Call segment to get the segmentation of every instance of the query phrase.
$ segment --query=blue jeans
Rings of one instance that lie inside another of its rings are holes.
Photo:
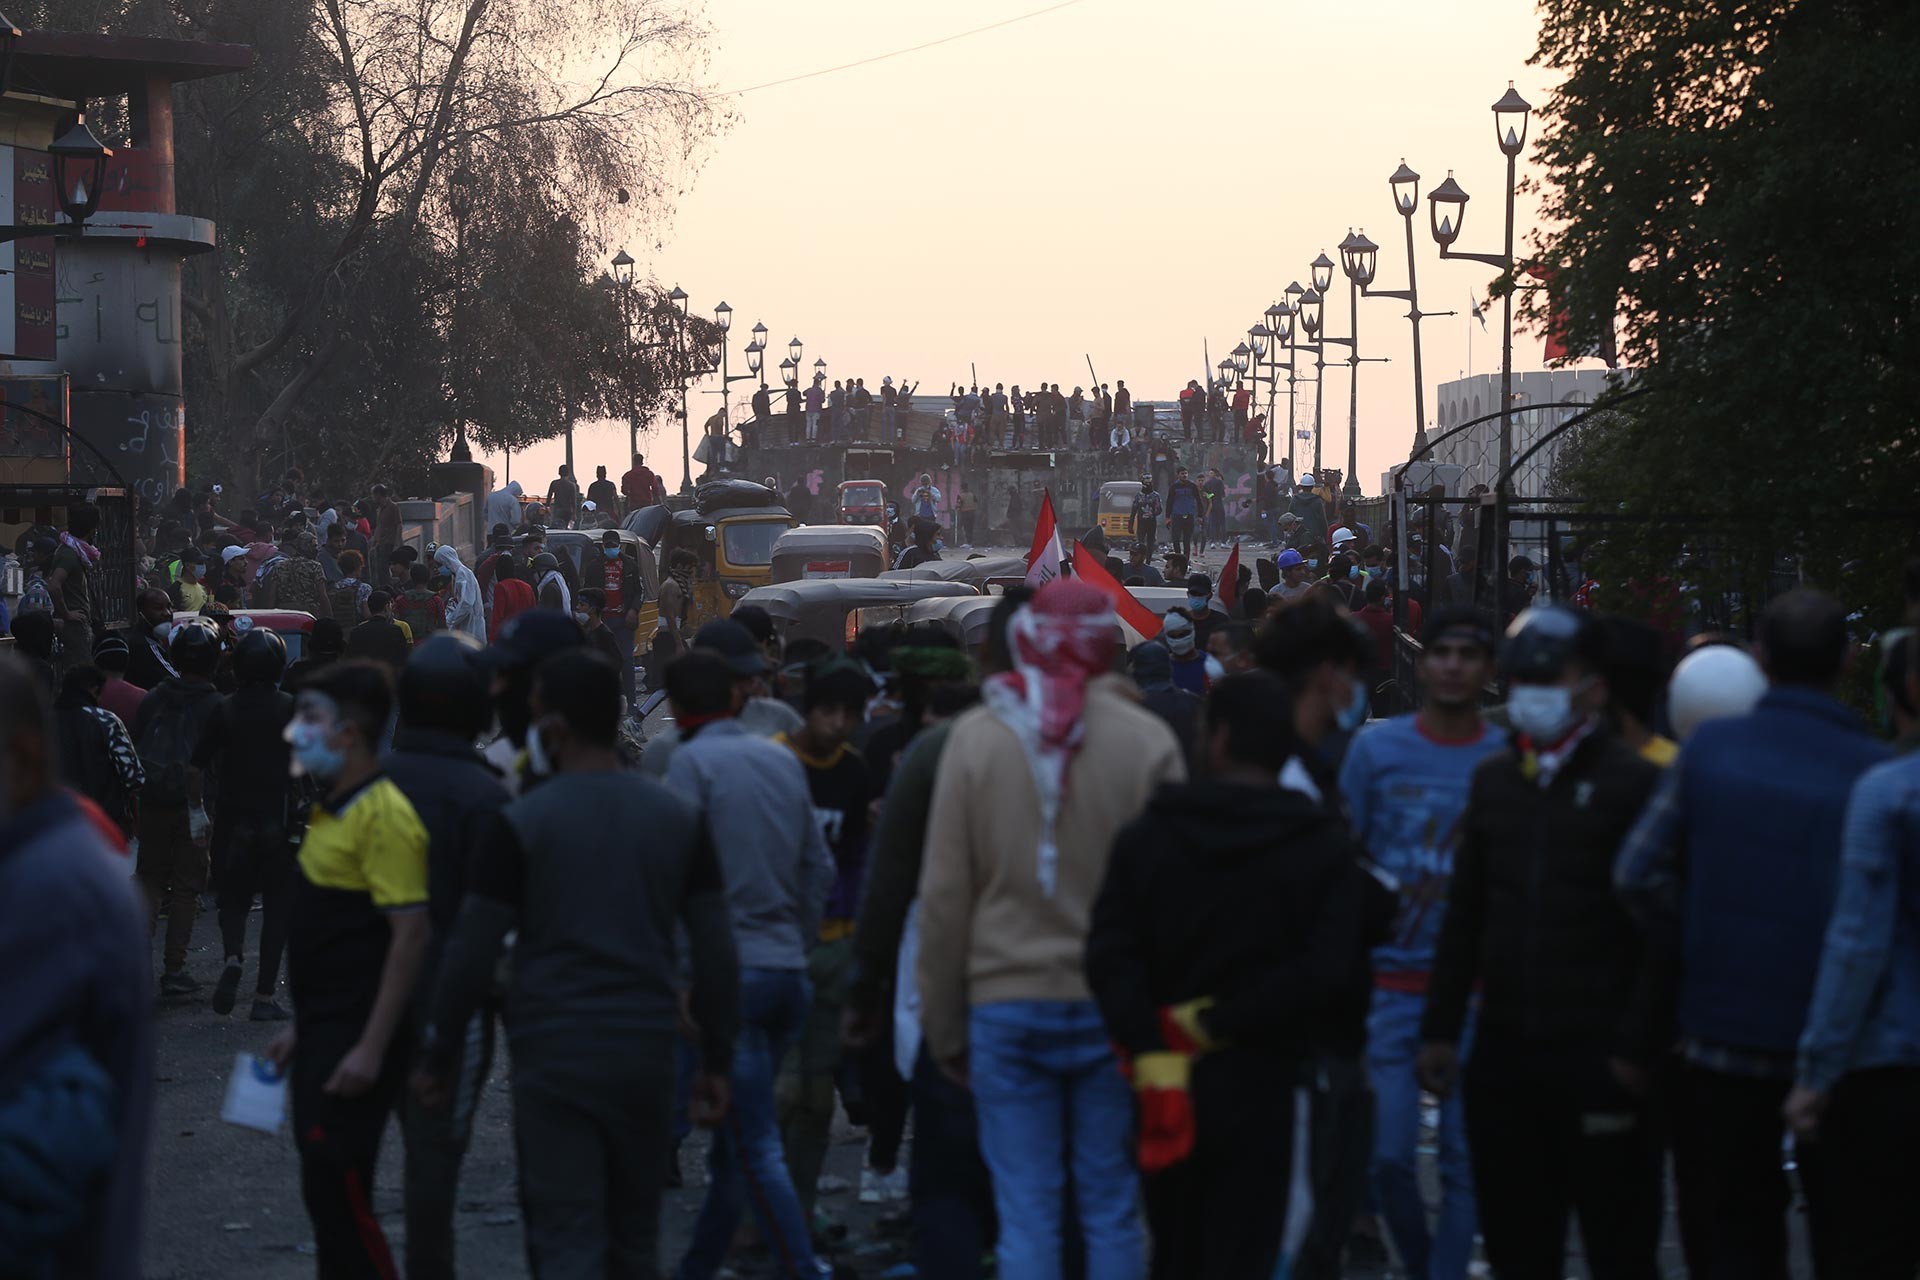
[[[1414,1070],[1420,1043],[1419,1025],[1425,1002],[1424,995],[1376,989],[1369,1018],[1367,1064],[1377,1107],[1372,1177],[1379,1207],[1410,1280],[1463,1280],[1473,1254],[1477,1215],[1460,1090],[1440,1104],[1437,1165],[1442,1195],[1436,1221],[1430,1230],[1427,1206],[1418,1180],[1421,1092]],[[1470,1018],[1460,1051],[1465,1058],[1473,1035]]]
[[[774,1084],[778,1066],[805,1024],[811,995],[804,971],[748,968],[741,971],[741,1024],[732,1068],[732,1104],[711,1145],[708,1190],[677,1273],[680,1280],[709,1280],[724,1260],[744,1208],[749,1202],[782,1277],[816,1280],[823,1273],[813,1254],[809,1228],[787,1170],[774,1104]]]
[[[971,1011],[969,1064],[981,1146],[991,1176],[1000,1232],[997,1249],[1000,1280],[1059,1280],[1062,1274],[1062,1238],[1068,1168],[1072,1171],[1075,1206],[1085,1240],[1087,1276],[1103,1280],[1140,1280],[1145,1274],[1145,1239],[1139,1211],[1139,1185],[1132,1154],[1133,1104],[1130,1087],[1122,1077],[1096,1006],[1090,1001],[1015,1001],[975,1006]]]
[[[994,1239],[992,1184],[980,1152],[974,1098],[937,1069],[923,1045],[911,1081],[914,1134],[909,1170],[913,1231],[912,1260],[920,1280],[980,1280],[982,1255]]]

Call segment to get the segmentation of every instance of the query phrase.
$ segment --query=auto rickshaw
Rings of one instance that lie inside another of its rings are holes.
[[[674,512],[652,549],[658,565],[671,574],[674,555],[684,550],[694,557],[693,590],[686,624],[689,633],[709,621],[726,617],[740,598],[772,581],[773,546],[779,536],[795,524],[793,517],[781,505]]]
[[[1111,481],[1101,484],[1097,512],[1097,526],[1112,544],[1123,542],[1130,543],[1134,536],[1134,504],[1144,488],[1140,481]]]
[[[976,654],[984,650],[992,611],[1001,604],[1001,598],[993,596],[973,597],[937,597],[919,602],[907,611],[906,621],[910,624],[929,621],[936,623],[951,634],[967,652]]]
[[[787,644],[800,637],[815,638],[833,647],[850,647],[861,627],[883,621],[905,620],[916,603],[940,597],[976,597],[973,587],[950,582],[909,582],[876,578],[798,581],[763,586],[747,593],[738,603],[757,605],[765,609],[773,621],[777,633]]]
[[[878,576],[886,579],[906,581],[944,581],[965,583],[984,593],[992,580],[1016,576],[1024,579],[1028,566],[1024,557],[982,556],[976,558],[929,561],[911,569],[889,569]]]
[[[797,526],[779,535],[772,549],[772,581],[776,583],[820,579],[868,578],[878,576],[887,564],[888,546],[885,531],[876,525],[841,525]]]
[[[843,525],[883,525],[886,519],[887,504],[885,483],[876,479],[843,480],[839,485],[839,523]]]

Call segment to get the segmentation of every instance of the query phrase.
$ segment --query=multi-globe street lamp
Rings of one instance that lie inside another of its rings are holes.
[[[1452,316],[1454,312],[1425,313],[1419,310],[1415,261],[1413,221],[1417,209],[1420,175],[1409,167],[1403,159],[1389,181],[1396,208],[1404,222],[1408,269],[1408,287],[1403,290],[1373,289],[1370,282],[1361,284],[1361,296],[1400,299],[1410,304],[1407,316],[1412,326],[1413,385],[1415,404],[1415,433],[1412,449],[1416,453],[1428,444],[1424,421],[1424,389],[1420,321],[1435,316]]]
[[[1457,184],[1450,169],[1446,180],[1429,194],[1430,225],[1442,259],[1459,258],[1498,267],[1507,278],[1503,289],[1502,351],[1497,483],[1495,487],[1496,514],[1495,575],[1504,604],[1508,542],[1504,515],[1512,456],[1513,395],[1512,390],[1512,312],[1517,164],[1525,143],[1531,107],[1510,82],[1507,92],[1492,105],[1498,147],[1507,160],[1503,251],[1499,254],[1461,252],[1452,248],[1461,233],[1468,193]]]

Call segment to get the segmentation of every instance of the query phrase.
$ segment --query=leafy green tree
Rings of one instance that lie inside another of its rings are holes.
[[[1637,570],[1676,573],[1711,544],[1713,569],[1753,594],[1800,577],[1837,591],[1884,623],[1897,608],[1897,562],[1913,550],[1920,469],[1920,329],[1913,313],[1920,286],[1920,241],[1910,231],[1920,200],[1920,157],[1910,124],[1920,113],[1920,8],[1893,0],[1652,0],[1624,7],[1609,0],[1564,0],[1544,6],[1536,60],[1566,77],[1543,111],[1536,157],[1544,164],[1545,230],[1535,241],[1539,258],[1561,267],[1555,281],[1576,348],[1593,348],[1616,323],[1623,357],[1650,392],[1584,434],[1561,468],[1558,485],[1644,517],[1678,511],[1712,517],[1712,525],[1649,520],[1614,546],[1631,551]],[[1541,321],[1548,300],[1537,290],[1525,303]]]

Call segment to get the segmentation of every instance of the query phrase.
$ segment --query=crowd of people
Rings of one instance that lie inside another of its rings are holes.
[[[950,383],[940,421],[933,428],[929,446],[961,467],[980,450],[1047,450],[1086,449],[1120,455],[1146,452],[1156,432],[1150,418],[1138,418],[1132,392],[1123,380],[1063,391],[1060,384]],[[819,373],[804,390],[795,384],[774,391],[763,381],[750,399],[751,416],[738,425],[747,444],[768,443],[778,425],[789,444],[875,443],[902,444],[920,383],[884,376],[876,393],[859,377],[832,380]],[[1177,396],[1182,438],[1188,442],[1238,442],[1264,448],[1266,417],[1252,412],[1253,394],[1244,384],[1213,383],[1205,389],[1193,380]],[[709,422],[709,432],[728,429],[723,414]]]
[[[1920,1256],[1907,1205],[1920,1103],[1920,645],[1912,629],[1879,638],[1874,696],[1899,741],[1892,747],[1835,694],[1864,643],[1837,601],[1804,588],[1773,600],[1747,647],[1715,637],[1671,667],[1672,641],[1644,624],[1551,604],[1498,620],[1466,600],[1415,612],[1418,709],[1382,715],[1395,637],[1390,551],[1307,476],[1288,482],[1278,553],[1213,577],[1190,568],[1214,498],[1183,470],[1160,510],[1177,542],[1159,570],[1151,524],[1117,557],[999,599],[979,653],[936,624],[869,626],[846,649],[782,634],[751,605],[680,638],[661,666],[671,725],[639,749],[629,731],[633,643],[609,626],[635,597],[610,528],[604,582],[541,549],[544,530],[659,496],[641,477],[518,507],[474,568],[444,547],[424,566],[404,554],[390,494],[330,503],[290,480],[229,519],[214,492],[180,496],[155,527],[136,628],[94,630],[85,612],[97,514],[77,504],[12,620],[15,654],[0,658],[0,929],[20,997],[1,1016],[0,1239],[56,1275],[135,1275],[153,1055],[148,992],[234,1014],[280,1028],[260,1049],[288,1073],[293,1140],[322,1276],[398,1274],[366,1199],[389,1121],[401,1131],[408,1276],[452,1275],[461,1164],[504,1027],[526,1246],[535,1275],[655,1275],[661,1198],[695,1132],[706,1133],[708,1185],[676,1276],[719,1275],[750,1215],[763,1259],[781,1276],[847,1274],[816,1196],[838,1108],[866,1130],[862,1200],[903,1203],[916,1275],[1002,1278],[1329,1275],[1390,1245],[1409,1276],[1459,1280],[1482,1249],[1496,1276],[1560,1276],[1571,1219],[1599,1280],[1656,1276],[1669,1156],[1690,1274],[1786,1277],[1789,1206],[1800,1195],[1818,1277],[1911,1276]],[[1103,581],[1186,584],[1152,638],[1126,649]],[[319,619],[297,663],[274,631],[221,620],[237,607],[310,608]],[[208,888],[222,960],[210,990],[187,964]],[[1436,1206],[1420,1158],[1426,1107],[1437,1105]]]

